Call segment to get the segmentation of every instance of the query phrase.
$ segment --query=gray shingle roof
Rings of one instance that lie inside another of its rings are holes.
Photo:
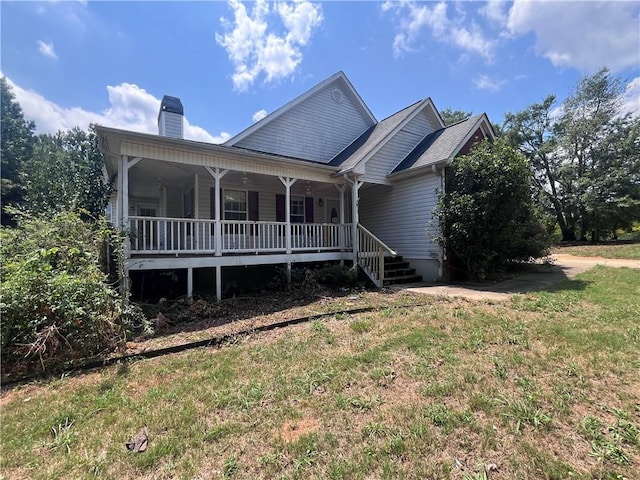
[[[460,145],[465,138],[476,125],[483,113],[436,131],[426,136],[395,168],[391,173],[393,173],[437,163],[449,159]]]
[[[388,135],[421,106],[425,100],[421,100],[388,117],[367,129],[364,133],[331,160],[328,165],[336,166],[340,166],[343,170],[347,170],[356,166],[359,162],[365,158],[382,142],[388,137]]]

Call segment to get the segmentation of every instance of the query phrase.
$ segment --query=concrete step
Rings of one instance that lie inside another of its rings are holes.
[[[417,283],[422,282],[422,276],[418,275],[404,275],[400,276],[388,278],[385,277],[384,282],[385,286],[400,284],[411,283]]]

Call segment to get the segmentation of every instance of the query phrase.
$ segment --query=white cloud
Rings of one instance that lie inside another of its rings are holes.
[[[488,61],[492,60],[495,41],[486,38],[478,25],[472,21],[469,25],[465,25],[465,16],[461,6],[457,5],[457,16],[450,18],[447,13],[447,3],[441,2],[434,5],[420,4],[413,1],[397,2],[387,1],[382,6],[383,12],[393,11],[398,19],[397,32],[394,38],[393,49],[396,57],[405,52],[413,51],[424,29],[429,29],[432,35],[438,42],[454,45],[466,52],[473,53],[480,55]]]
[[[93,122],[101,125],[146,133],[157,133],[157,116],[161,100],[134,84],[124,83],[114,86],[107,86],[110,107],[102,112],[91,112],[78,107],[64,108],[49,100],[38,93],[30,90],[26,90],[17,85],[7,78],[14,92],[16,99],[21,106],[26,119],[35,121],[38,133],[54,133],[59,130],[66,130],[78,126],[85,129]],[[221,143],[230,138],[230,134],[224,131],[215,137],[199,126],[191,125],[185,117],[184,130],[184,136],[188,139],[213,143]]]
[[[261,109],[253,114],[252,118],[254,122],[258,122],[259,121],[267,116],[267,111],[263,109]]]
[[[488,76],[488,75],[481,74],[473,80],[476,87],[481,90],[485,90],[494,93],[498,92],[502,87],[505,83],[505,81]]]
[[[597,1],[567,2],[543,0],[534,2],[526,0],[515,0],[509,12],[506,27],[512,36],[525,35],[532,32],[536,37],[535,49],[536,53],[550,60],[553,65],[559,67],[571,67],[588,72],[595,72],[605,65],[614,71],[637,67],[639,62],[640,42],[638,27],[640,19],[640,10],[635,2]]]
[[[57,59],[58,58],[56,52],[55,53],[53,42],[47,42],[49,43],[39,40],[37,42],[39,51],[41,54],[45,56],[53,59]]]
[[[624,92],[622,101],[621,110],[624,113],[630,113],[634,115],[640,116],[640,77],[636,77],[628,83]]]
[[[222,34],[216,33],[216,42],[225,49],[234,66],[232,78],[235,89],[242,92],[247,90],[262,74],[267,82],[274,81],[293,75],[302,61],[303,56],[300,48],[308,43],[314,29],[318,27],[323,20],[321,6],[304,0],[291,4],[284,2],[273,4],[260,0],[255,3],[250,13],[244,4],[237,0],[229,0],[229,6],[234,10],[234,21],[221,18],[221,24],[226,33]],[[278,16],[285,29],[277,33],[273,24],[267,21]]]
[[[498,25],[496,26],[503,27],[507,22],[508,17],[506,7],[509,6],[507,2],[503,0],[489,0],[484,7],[480,8],[480,13],[488,20],[492,23]]]

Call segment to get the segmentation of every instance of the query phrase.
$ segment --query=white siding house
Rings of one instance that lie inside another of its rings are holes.
[[[433,239],[434,226],[432,212],[443,186],[442,177],[448,162],[480,139],[494,137],[488,118],[482,114],[446,128],[432,100],[428,97],[378,122],[342,71],[338,72],[221,145],[182,140],[182,103],[175,97],[165,97],[158,121],[160,135],[145,134],[99,126],[97,131],[108,174],[115,178],[115,190],[110,203],[110,219],[127,233],[124,285],[137,272],[160,270],[186,270],[186,293],[191,296],[195,279],[214,273],[215,296],[222,297],[226,269],[233,266],[274,265],[332,261],[357,264],[378,287],[390,282],[431,281],[443,276],[442,250]],[[385,258],[400,255],[412,265],[398,273],[390,269]]]

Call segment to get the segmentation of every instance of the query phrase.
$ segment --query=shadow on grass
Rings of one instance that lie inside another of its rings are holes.
[[[538,291],[543,291],[551,293],[557,292],[568,291],[583,291],[594,282],[588,281],[577,279],[567,279],[555,285],[550,286]]]
[[[580,291],[585,289],[591,282],[573,278],[570,278],[561,266],[553,265],[528,265],[520,270],[511,272],[513,276],[507,279],[495,282],[474,283],[470,282],[452,284],[451,286],[463,288],[480,292],[487,292],[501,294],[522,294],[533,293],[543,291],[549,292],[566,291]]]
[[[218,303],[214,297],[203,297],[190,299],[180,298],[176,300],[150,304],[139,303],[147,318],[156,318],[160,312],[166,317],[168,324],[155,331],[154,338],[198,331],[260,316],[274,315],[292,308],[308,306],[324,299],[341,299],[362,292],[361,288],[347,289],[330,289],[314,288],[309,290],[299,289],[289,292],[274,292],[243,296],[223,300]]]

